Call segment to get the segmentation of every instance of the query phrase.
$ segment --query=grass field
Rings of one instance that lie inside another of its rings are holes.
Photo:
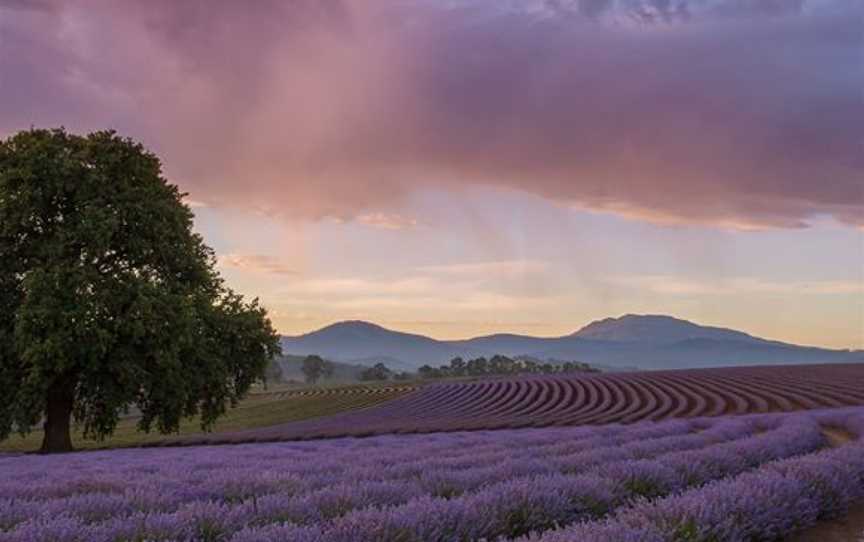
[[[282,390],[276,389],[252,394],[218,421],[213,428],[213,433],[236,431],[269,426],[330,415],[345,411],[367,408],[399,396],[415,388],[411,386],[387,385],[357,385],[317,389],[313,388]],[[165,439],[166,435],[153,432],[148,434],[137,431],[137,418],[132,417],[121,420],[114,435],[101,442],[84,439],[80,432],[73,433],[73,445],[79,449],[93,449],[135,446]],[[0,452],[24,452],[37,450],[41,446],[42,431],[37,429],[24,438],[16,435],[0,443]],[[202,433],[198,418],[192,418],[182,421],[179,436],[190,436]]]

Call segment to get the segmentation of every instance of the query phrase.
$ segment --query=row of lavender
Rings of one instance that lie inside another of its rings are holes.
[[[0,526],[13,531],[16,538],[60,537],[67,530],[93,537],[95,533],[80,523],[119,518],[125,524],[131,516],[145,523],[137,532],[150,538],[169,537],[217,530],[224,533],[247,524],[251,512],[257,522],[284,521],[313,524],[346,512],[368,506],[404,503],[424,495],[452,496],[490,482],[496,475],[483,466],[496,463],[500,480],[547,471],[545,465],[526,458],[538,450],[576,466],[604,461],[603,455],[619,445],[628,447],[642,438],[655,444],[682,436],[701,427],[687,423],[654,427],[628,434],[618,428],[591,434],[584,430],[534,431],[509,435],[517,454],[509,454],[504,434],[456,434],[431,436],[427,439],[387,437],[357,441],[324,441],[319,444],[247,446],[164,451],[123,451],[81,455],[68,458],[35,458],[7,460],[3,473],[8,475],[0,490],[0,498],[7,499],[0,508]],[[742,428],[729,427],[732,436]],[[244,518],[232,513],[241,509]],[[590,455],[580,452],[593,449]],[[497,462],[508,457],[504,465]]]
[[[602,542],[614,540],[639,542],[780,540],[792,533],[813,525],[820,520],[844,515],[853,504],[864,500],[864,412],[859,410],[817,414],[816,419],[823,425],[843,428],[856,438],[853,442],[839,447],[797,457],[771,462],[756,470],[733,477],[718,480],[695,489],[655,500],[640,500],[633,505],[617,511],[603,521],[589,522],[526,537],[520,542]]]
[[[196,444],[299,439],[396,433],[620,423],[684,417],[702,417],[752,413],[780,412],[864,405],[864,364],[822,366],[744,367],[608,374],[577,374],[536,376],[428,385],[379,406],[323,418],[233,433],[191,437],[173,443]]]
[[[859,440],[836,449],[827,448],[820,423],[843,427],[856,434],[864,434],[864,408],[807,413],[673,421],[653,424],[398,436],[220,447],[131,450],[88,453],[62,457],[9,457],[0,460],[0,542],[56,541],[189,540],[249,542],[273,540],[320,541],[450,541],[512,539],[551,542],[574,540],[765,540],[843,511],[855,499],[864,497],[864,448]]]

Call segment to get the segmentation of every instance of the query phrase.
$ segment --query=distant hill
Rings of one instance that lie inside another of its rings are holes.
[[[697,325],[691,322],[664,315],[636,315],[630,314],[617,318],[608,318],[592,322],[576,332],[571,336],[585,339],[606,341],[627,342],[669,343],[693,339],[727,340],[749,342],[767,342],[742,332],[723,328]]]
[[[665,315],[631,315],[614,318],[608,318],[591,323],[572,334],[560,337],[543,338],[511,334],[498,334],[457,341],[441,341],[421,335],[396,332],[368,322],[353,321],[337,323],[314,332],[296,337],[283,337],[283,348],[286,353],[303,355],[315,353],[334,360],[361,365],[371,365],[380,361],[397,370],[414,369],[424,364],[440,365],[457,356],[466,358],[499,354],[514,356],[524,355],[542,359],[574,360],[598,366],[656,369],[745,365],[864,362],[864,351],[835,350],[801,346],[763,339],[735,330],[700,325]]]
[[[336,361],[360,364],[371,366],[380,361],[392,369],[399,370],[412,370],[426,363],[442,363],[458,356],[477,356],[484,355],[485,351],[473,351],[459,346],[420,335],[392,331],[371,323],[359,321],[347,321],[334,324],[313,332],[295,337],[282,337],[282,344],[284,353],[299,355],[318,354]]]

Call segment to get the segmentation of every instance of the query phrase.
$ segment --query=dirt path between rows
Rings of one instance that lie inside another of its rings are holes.
[[[789,537],[787,542],[855,542],[864,541],[864,503],[860,503],[851,509],[845,517],[823,522],[798,534]],[[823,432],[832,447],[839,447],[852,441],[856,437],[842,428],[827,426],[823,428]]]
[[[788,538],[788,542],[855,542],[864,541],[864,502],[851,509],[849,514],[842,518],[821,523],[814,527],[803,532]]]
[[[838,447],[850,442],[856,437],[853,434],[842,428],[827,426],[822,428],[822,432],[828,440],[831,447]]]

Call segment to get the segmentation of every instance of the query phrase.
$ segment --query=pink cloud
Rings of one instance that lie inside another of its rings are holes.
[[[254,254],[226,254],[218,256],[217,261],[218,265],[223,268],[228,268],[257,273],[283,275],[295,275],[299,273],[294,268],[282,261],[282,259],[266,255]]]
[[[398,214],[375,212],[360,215],[355,219],[360,223],[374,227],[392,230],[398,230],[416,227],[418,223],[416,219]]]
[[[735,228],[802,227],[823,214],[856,226],[864,225],[864,127],[860,91],[861,9],[851,2],[739,2],[734,0],[661,2],[496,2],[488,0],[390,2],[297,0],[254,4],[149,2],[145,4],[44,3],[42,10],[3,9],[0,26],[6,52],[0,59],[0,133],[31,126],[64,124],[79,131],[110,126],[142,139],[164,158],[168,175],[180,180],[192,199],[210,205],[246,207],[298,220],[333,217],[383,225],[404,214],[403,202],[417,188],[487,184],[531,193],[568,205],[662,223],[696,223]]]

